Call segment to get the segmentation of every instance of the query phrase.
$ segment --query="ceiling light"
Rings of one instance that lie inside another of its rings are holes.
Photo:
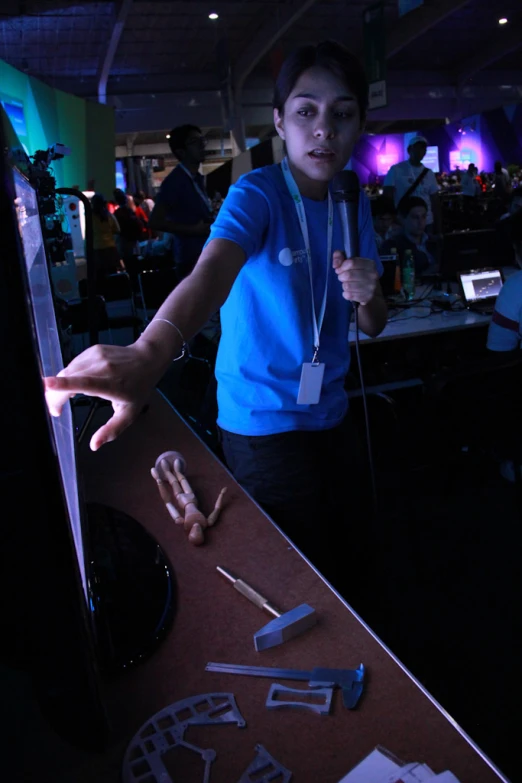
[[[508,19],[504,17],[498,20],[498,24],[501,25],[507,24],[508,23]]]
[[[219,17],[217,13],[215,12],[211,12],[208,18],[211,20],[217,20]]]
[[[170,134],[166,134],[166,138],[169,139],[170,139],[171,135],[170,137]]]

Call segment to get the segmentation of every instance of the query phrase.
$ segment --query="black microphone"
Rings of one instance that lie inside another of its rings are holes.
[[[332,196],[335,202],[337,202],[342,225],[345,254],[347,258],[359,257],[360,251],[358,217],[358,213],[360,189],[360,183],[357,175],[354,171],[348,170],[343,170],[334,177],[332,184]]]

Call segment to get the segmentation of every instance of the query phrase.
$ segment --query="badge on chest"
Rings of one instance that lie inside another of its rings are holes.
[[[315,362],[303,363],[301,376],[297,400],[297,404],[304,405],[319,404],[322,387],[325,367],[325,363]]]

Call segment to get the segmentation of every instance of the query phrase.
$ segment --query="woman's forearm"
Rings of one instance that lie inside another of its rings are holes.
[[[200,331],[211,316],[218,311],[227,298],[231,288],[245,260],[244,251],[236,244],[227,240],[214,239],[204,250],[192,273],[174,289],[155,315],[153,320],[139,338],[136,345],[146,352],[161,374],[166,370],[170,362],[180,354],[184,340],[188,342]],[[159,319],[165,319],[176,325],[176,329]]]
[[[365,305],[360,305],[358,310],[359,326],[364,333],[371,337],[375,337],[380,334],[386,325],[388,316],[388,311],[386,302],[381,292],[379,292]]]

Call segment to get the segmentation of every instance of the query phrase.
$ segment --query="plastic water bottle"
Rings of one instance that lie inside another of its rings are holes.
[[[405,249],[402,268],[402,285],[405,298],[409,301],[413,299],[415,295],[415,265],[412,249]]]

